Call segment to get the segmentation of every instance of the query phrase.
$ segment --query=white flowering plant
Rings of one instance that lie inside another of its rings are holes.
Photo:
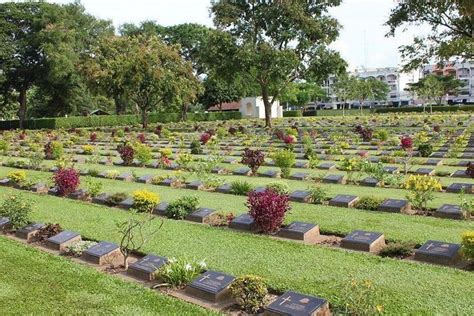
[[[182,259],[170,258],[167,264],[158,270],[156,273],[157,278],[163,282],[171,286],[175,287],[179,287],[184,286],[189,283],[200,274],[207,270],[207,263],[203,260],[199,261]]]
[[[66,247],[65,252],[68,255],[76,257],[80,257],[84,251],[97,244],[97,243],[98,242],[81,240],[82,241],[77,241]]]

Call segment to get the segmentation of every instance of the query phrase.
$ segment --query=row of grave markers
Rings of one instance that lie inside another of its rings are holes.
[[[186,286],[185,293],[204,302],[225,304],[222,306],[230,306],[236,303],[231,297],[230,286],[235,280],[234,276],[217,271],[207,270],[194,279]],[[287,291],[265,307],[264,315],[290,315],[299,316],[322,315],[330,315],[329,304],[325,299],[291,291]],[[168,258],[152,254],[148,254],[129,265],[126,273],[131,276],[142,281],[151,282],[155,280],[155,273],[162,267],[168,263]],[[102,241],[84,251],[81,259],[89,263],[100,266],[119,261],[122,256],[118,245],[107,241]],[[82,239],[79,233],[71,231],[64,231],[47,239],[45,246],[55,251],[64,252],[68,246]],[[16,231],[16,236],[29,242],[38,231],[46,225],[40,223],[32,223]],[[9,229],[9,219],[0,217],[0,231],[4,232]]]

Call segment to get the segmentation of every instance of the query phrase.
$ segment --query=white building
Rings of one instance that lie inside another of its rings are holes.
[[[375,100],[372,105],[374,106],[385,105],[391,105],[396,106],[413,104],[413,98],[411,94],[405,90],[410,83],[418,82],[420,76],[419,72],[416,71],[408,73],[401,73],[398,68],[394,67],[376,68],[370,68],[372,69],[361,67],[350,73],[353,76],[361,78],[371,78],[385,82],[389,87],[389,91],[385,100]],[[329,107],[335,108],[340,108],[341,104],[333,92],[332,87],[336,79],[333,75],[325,83],[324,87],[330,100]],[[359,103],[355,100],[348,100],[349,105]]]
[[[242,114],[242,118],[265,118],[265,110],[264,103],[262,97],[249,97],[243,98],[240,102],[240,108],[239,110]],[[271,113],[271,118],[279,118],[283,117],[283,110],[280,104],[279,100],[275,100],[272,106]]]
[[[474,61],[468,61],[464,62],[452,62],[448,63],[442,67],[438,65],[428,65],[422,68],[420,72],[423,77],[429,74],[444,75],[452,75],[463,82],[464,86],[460,88],[457,95],[448,95],[444,97],[444,100],[449,103],[465,103],[474,102]]]

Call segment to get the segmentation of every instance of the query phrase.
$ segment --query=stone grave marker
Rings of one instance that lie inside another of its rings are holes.
[[[198,180],[194,180],[187,184],[186,183],[186,188],[196,190],[200,190],[204,189],[204,183],[202,181]]]
[[[98,172],[97,177],[102,178],[107,178],[108,171],[107,173],[107,171],[103,171],[99,173]]]
[[[83,253],[82,258],[86,261],[96,264],[101,265],[108,263],[113,263],[111,262],[117,261],[122,257],[119,246],[113,243],[103,241],[93,246],[88,249]]]
[[[295,162],[295,163],[293,167],[296,168],[308,168],[308,165],[310,165],[306,162],[302,161],[299,161]]]
[[[461,156],[460,158],[465,159],[473,159],[474,157],[474,153],[470,152],[466,153],[465,151]]]
[[[268,189],[265,187],[255,187],[257,188],[253,189],[253,192],[258,193],[262,193],[266,191]]]
[[[79,189],[71,193],[68,197],[72,199],[79,200],[83,200],[88,196],[86,191],[82,189]]]
[[[224,163],[235,164],[237,163],[237,159],[230,157],[226,157],[223,161]]]
[[[387,173],[392,174],[398,173],[399,172],[399,168],[395,166],[387,166],[382,169]]]
[[[11,222],[9,218],[5,217],[0,217],[0,232],[2,231],[9,230],[11,227]]]
[[[288,291],[279,297],[265,308],[264,316],[317,316],[325,316],[330,315],[329,306],[328,302],[322,298],[296,293],[297,292]]]
[[[58,188],[54,187],[53,188],[49,188],[48,190],[48,194],[50,195],[57,196],[58,194]]]
[[[168,259],[164,257],[158,256],[151,254],[149,254],[144,257],[129,265],[127,272],[127,274],[131,275],[139,279],[150,281],[154,279],[155,272],[168,262]]]
[[[411,211],[411,207],[408,201],[407,200],[399,199],[387,199],[378,207],[378,211],[386,212],[403,213],[408,213]]]
[[[289,195],[290,202],[291,201],[306,203],[310,202],[311,198],[311,193],[308,191],[301,190],[297,190],[293,192]]]
[[[258,230],[257,226],[253,218],[248,214],[243,214],[236,217],[230,222],[229,227],[230,228],[238,230],[254,232]]]
[[[3,186],[9,186],[10,184],[10,180],[7,178],[2,178],[4,179],[0,179],[0,185]]]
[[[46,244],[47,247],[56,250],[60,251],[64,251],[68,245],[81,240],[81,235],[78,233],[70,231],[64,231],[54,236],[47,239]]]
[[[33,185],[30,190],[33,192],[40,194],[47,194],[48,192],[48,187],[43,183],[38,183],[34,185]]]
[[[451,177],[466,178],[470,178],[468,174],[467,175],[466,170],[456,170],[455,172],[451,174]]]
[[[214,212],[215,214],[215,210],[214,209],[206,208],[199,208],[198,210],[186,216],[186,220],[199,223],[204,223],[210,215],[211,216]]]
[[[375,187],[380,186],[380,181],[372,177],[367,177],[358,183],[362,186]]]
[[[284,238],[299,240],[306,242],[314,242],[318,237],[320,235],[319,226],[314,224],[301,222],[292,222],[291,224],[282,227],[278,234],[279,237]]]
[[[318,167],[319,169],[328,170],[332,170],[336,169],[336,165],[333,163],[327,162],[325,163],[321,163]]]
[[[441,166],[443,164],[443,160],[437,159],[428,159],[425,161],[425,165],[437,166]]]
[[[445,152],[436,152],[432,153],[429,157],[434,158],[443,158],[445,156]]]
[[[16,235],[18,238],[25,239],[29,242],[39,230],[46,226],[42,223],[32,223],[16,231]]]
[[[246,167],[242,167],[244,168],[239,168],[233,171],[234,176],[235,175],[248,176],[251,174],[251,169]]]
[[[461,258],[460,251],[461,246],[458,244],[450,243],[439,241],[429,240],[418,249],[415,252],[414,260],[432,263],[446,265],[453,265],[459,262]]]
[[[435,174],[435,170],[430,168],[418,168],[414,173],[418,175],[424,175],[431,176]]]
[[[381,250],[385,245],[384,234],[376,232],[372,232],[359,230],[355,230],[341,240],[341,247],[343,248],[355,250],[375,253]]]
[[[134,203],[134,199],[131,197],[129,197],[119,203],[117,206],[122,209],[129,209],[133,207]]]
[[[467,166],[469,163],[469,161],[463,160],[459,162],[458,161],[457,166],[463,167],[467,167]]]
[[[107,204],[107,200],[110,195],[106,193],[102,193],[98,195],[97,196],[92,198],[92,202],[96,204],[104,205]]]
[[[230,193],[232,188],[231,184],[224,184],[222,185],[217,188],[217,192],[222,193]]]
[[[341,184],[343,184],[345,183],[345,179],[343,175],[339,175],[336,174],[332,175],[328,175],[323,178],[323,183]]]
[[[161,202],[153,209],[153,213],[157,215],[164,216],[166,216],[167,209],[169,205],[169,203],[165,202]]]
[[[128,182],[132,182],[134,179],[133,175],[130,173],[126,172],[121,174],[116,178],[119,180],[125,181]]]
[[[270,169],[259,173],[259,176],[263,177],[274,178],[279,178],[281,174],[280,173],[280,172],[276,170],[272,170]]]
[[[373,156],[372,156],[368,158],[368,161],[372,163],[378,163],[380,160],[380,158]]]
[[[447,192],[455,193],[459,193],[462,191],[463,191],[470,194],[473,193],[473,185],[468,183],[451,183],[446,189]]]
[[[167,186],[171,187],[176,181],[176,179],[174,178],[168,178],[164,179],[161,183],[160,181],[160,185]]]
[[[151,175],[142,175],[144,176],[140,176],[136,181],[139,183],[141,183],[150,184],[152,182],[153,178],[153,176]]]
[[[215,174],[224,174],[226,173],[226,169],[221,167],[216,167],[212,169],[211,172]]]
[[[337,195],[337,196],[333,198],[329,201],[329,205],[331,206],[340,207],[352,208],[359,199],[359,197],[358,196],[350,195]]]
[[[290,174],[290,179],[294,180],[298,180],[303,181],[308,179],[309,177],[309,173],[305,173],[297,172],[299,173],[295,173],[291,175]]]
[[[442,218],[459,219],[457,220],[465,219],[467,215],[467,212],[457,205],[448,204],[444,204],[441,206],[435,211],[434,216],[437,217]]]
[[[166,165],[166,169],[171,170],[178,170],[180,167],[177,163],[174,162],[170,163],[167,167]]]
[[[186,293],[204,300],[212,302],[221,302],[226,300],[230,298],[230,292],[229,287],[235,279],[233,276],[229,275],[219,272],[209,270],[200,275],[191,282],[186,288]]]
[[[276,164],[273,160],[271,161],[266,161],[264,165],[267,166],[276,166]]]

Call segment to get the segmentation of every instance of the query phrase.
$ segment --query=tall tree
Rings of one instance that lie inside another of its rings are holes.
[[[367,101],[386,101],[389,90],[389,86],[384,82],[377,80],[373,78],[358,78],[351,84],[349,96],[353,99],[359,101],[359,107],[362,113],[363,104]]]
[[[334,92],[337,97],[339,101],[342,101],[342,111],[344,117],[345,115],[345,107],[347,100],[349,100],[352,96],[352,92],[355,88],[357,84],[357,78],[353,76],[350,76],[345,73],[341,75],[336,77],[335,82],[333,86]]]
[[[296,0],[290,1],[225,0],[212,1],[211,8],[215,26],[228,35],[223,36],[215,34],[211,35],[209,46],[210,50],[208,56],[214,63],[215,71],[230,77],[238,73],[245,77],[250,82],[255,83],[259,86],[265,109],[265,121],[267,127],[271,127],[271,109],[274,102],[289,83],[299,79],[311,78],[311,81],[317,82],[325,78],[330,73],[338,73],[346,66],[337,52],[328,49],[328,45],[337,38],[340,26],[336,20],[327,14],[328,9],[340,4],[341,0],[317,1]]]
[[[199,102],[207,108],[214,106],[218,107],[221,112],[223,103],[238,101],[242,98],[241,90],[237,87],[216,76],[208,76],[203,83],[204,88],[204,92],[199,98]]]
[[[318,85],[313,83],[307,82],[291,82],[281,93],[280,102],[293,105],[300,106],[304,106],[309,103],[325,97],[325,94],[322,88]]]
[[[390,29],[386,36],[394,36],[396,30],[411,25],[427,25],[431,27],[431,33],[425,37],[418,36],[414,38],[414,42],[409,45],[400,46],[400,51],[404,60],[404,69],[409,70],[416,69],[421,66],[433,62],[443,62],[453,58],[472,59],[474,56],[473,41],[474,35],[474,6],[472,0],[438,0],[434,1],[418,0],[402,0],[391,12],[390,16],[386,24]]]

